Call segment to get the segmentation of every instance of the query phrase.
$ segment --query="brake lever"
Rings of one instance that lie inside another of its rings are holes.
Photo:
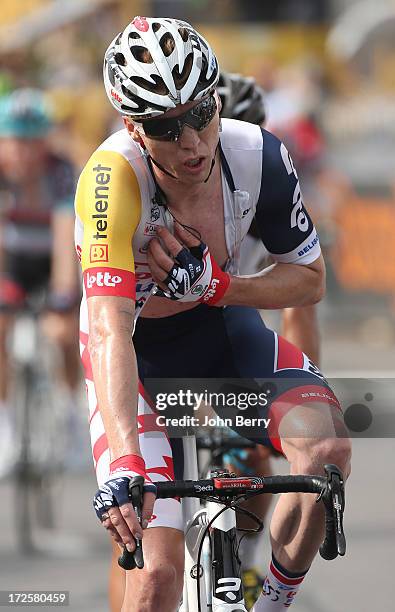
[[[346,540],[343,527],[343,518],[345,506],[345,495],[343,475],[337,466],[332,464],[327,464],[324,466],[327,477],[327,485],[321,492],[316,501],[322,500],[325,506],[326,516],[325,515],[326,533],[325,539],[320,548],[320,553],[321,557],[327,560],[331,560],[335,558],[339,555],[344,557],[346,550]]]
[[[142,569],[144,566],[144,561],[142,543],[141,539],[135,538],[135,551],[130,552],[124,547],[122,554],[118,559],[118,565],[125,570],[131,570],[135,568]],[[141,525],[142,519],[142,505],[144,478],[141,476],[135,476],[130,480],[129,487],[129,494],[133,508],[137,516],[138,521]]]

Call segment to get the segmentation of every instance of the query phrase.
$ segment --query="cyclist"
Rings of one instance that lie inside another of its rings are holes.
[[[122,610],[154,611],[159,607],[164,612],[177,609],[183,585],[183,527],[179,501],[173,499],[154,502],[152,481],[174,478],[182,460],[156,420],[155,407],[144,389],[144,378],[231,377],[269,378],[276,382],[268,389],[271,426],[254,437],[284,453],[293,474],[322,472],[324,462],[335,463],[348,474],[350,449],[339,404],[318,369],[297,349],[265,327],[256,310],[301,305],[318,301],[324,292],[324,270],[318,239],[302,200],[295,169],[285,147],[274,136],[255,125],[225,119],[219,132],[218,64],[210,45],[187,23],[176,19],[136,17],[111,43],[105,55],[104,77],[107,94],[114,107],[125,117],[125,129],[113,134],[94,152],[80,176],[76,197],[76,249],[80,252],[84,281],[84,293],[81,310],[81,346],[87,381],[93,451],[99,487],[95,500],[96,512],[115,541],[133,551],[136,539],[144,537],[145,568],[126,573]],[[255,611],[273,611],[289,605],[316,554],[324,532],[322,511],[308,495],[291,494],[279,498],[271,524],[273,560]],[[264,273],[245,278],[237,276],[240,244],[255,215],[265,244],[276,263]],[[128,497],[128,482],[137,474],[146,478],[142,525],[138,523]]]
[[[48,312],[42,322],[46,331],[60,346],[64,359],[64,377],[73,399],[80,382],[80,367],[77,347],[74,338],[78,327],[77,308],[80,297],[78,270],[73,249],[69,247],[73,234],[74,170],[70,162],[51,153],[48,138],[52,123],[50,108],[42,91],[23,87],[4,96],[0,99],[0,362],[0,431],[2,452],[1,473],[7,473],[14,460],[15,439],[13,434],[12,417],[8,394],[9,367],[7,351],[7,337],[12,325],[16,309],[23,305],[26,297],[37,289],[48,286]]]

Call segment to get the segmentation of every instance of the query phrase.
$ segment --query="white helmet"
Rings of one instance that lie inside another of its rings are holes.
[[[117,36],[107,49],[104,60],[104,79],[106,92],[112,105],[120,112],[137,120],[153,117],[161,114],[177,105],[202,98],[215,87],[218,80],[218,63],[212,50],[203,37],[186,22],[175,19],[135,17],[131,23]]]

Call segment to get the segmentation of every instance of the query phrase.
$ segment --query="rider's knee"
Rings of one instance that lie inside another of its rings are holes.
[[[350,472],[351,450],[351,440],[346,436],[342,437],[330,437],[317,440],[309,440],[304,450],[300,449],[303,456],[301,460],[307,470],[311,473],[312,470],[319,468],[326,464],[334,464],[342,470],[344,476],[347,478]]]
[[[174,588],[179,583],[182,578],[182,570],[180,578],[180,569],[176,563],[170,561],[160,560],[157,562],[152,562],[146,569],[147,578],[151,586],[152,584],[154,588],[153,590],[157,593],[165,593]]]
[[[130,597],[132,595],[134,604],[138,604],[140,609],[145,611],[157,609],[157,602],[161,601],[164,609],[172,609],[181,596],[183,584],[183,559],[178,563],[176,559],[163,559],[159,558],[146,563],[143,570],[136,576],[134,571],[130,573],[126,572],[126,590],[124,604],[126,607]],[[150,587],[148,591],[146,587],[148,583]],[[135,584],[135,578],[139,580]]]

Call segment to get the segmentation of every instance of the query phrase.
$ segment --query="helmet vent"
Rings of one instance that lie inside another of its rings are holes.
[[[189,38],[189,34],[187,29],[185,28],[179,28],[179,33],[183,41],[183,42],[187,42]]]
[[[161,24],[157,22],[154,22],[152,25],[153,32],[155,33],[161,28]]]
[[[190,52],[185,60],[183,69],[181,73],[178,72],[178,65],[174,66],[172,73],[174,81],[176,85],[177,90],[180,90],[185,84],[190,74],[192,66],[193,56]]]
[[[154,84],[150,82],[141,77],[131,77],[130,80],[140,87],[148,91],[153,92],[159,95],[168,95],[169,91],[167,87],[161,77],[155,74],[152,74],[151,77],[155,82]]]
[[[144,63],[148,64],[153,63],[153,60],[151,54],[146,47],[144,47],[136,45],[131,48],[131,52],[136,60],[142,63]]]
[[[170,33],[166,32],[161,38],[159,43],[161,48],[163,52],[166,57],[170,56],[173,51],[175,47],[175,42],[173,37]]]
[[[117,64],[121,66],[125,66],[126,65],[126,61],[125,56],[121,53],[119,52],[114,55],[114,58]]]
[[[140,39],[141,37],[139,33],[135,32],[130,32],[129,35],[129,39]]]

